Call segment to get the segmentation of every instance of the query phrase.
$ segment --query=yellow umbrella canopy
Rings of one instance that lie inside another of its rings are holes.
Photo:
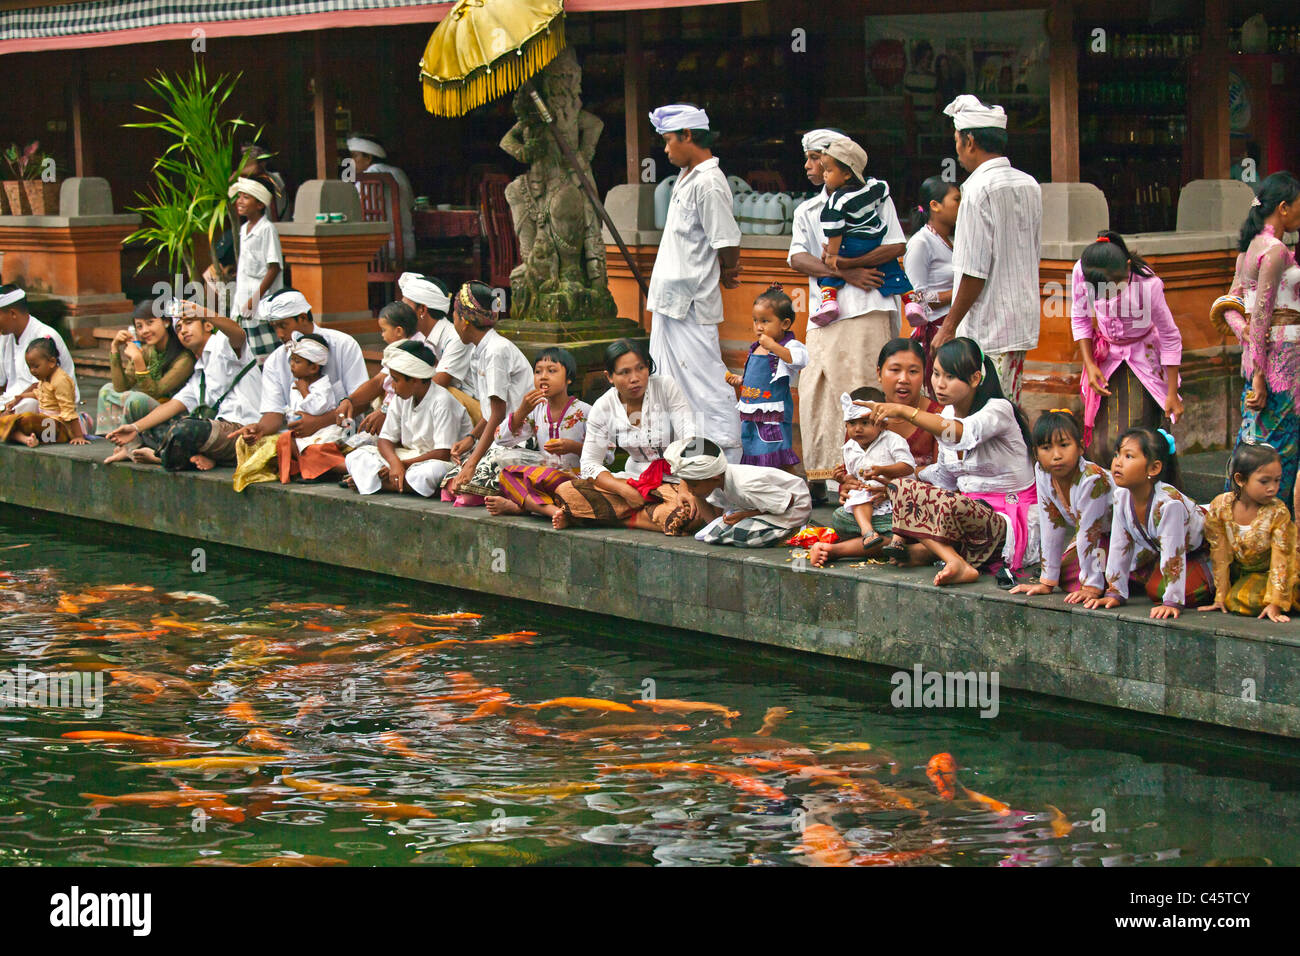
[[[546,66],[565,47],[563,0],[459,0],[432,34],[422,59],[420,72],[427,111],[453,118],[514,90]]]

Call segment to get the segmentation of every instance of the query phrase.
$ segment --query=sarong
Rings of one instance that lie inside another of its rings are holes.
[[[272,463],[277,456],[278,435],[267,435],[252,443],[241,437],[236,440],[236,467],[232,483],[234,492],[241,492],[251,484],[276,480],[277,475]]]
[[[1266,608],[1265,597],[1269,589],[1269,565],[1267,561],[1261,566],[1256,566],[1248,569],[1235,562],[1231,565],[1230,576],[1231,583],[1223,605],[1230,613],[1257,616]],[[1292,595],[1290,607],[1283,606],[1282,611],[1288,612],[1297,606],[1297,600],[1300,596],[1300,582]]]
[[[877,361],[880,351],[890,338],[890,322],[895,313],[881,310],[854,317],[842,318],[824,327],[809,325],[807,333],[809,364],[800,374],[799,405],[804,464],[809,481],[832,479],[834,469],[843,463],[842,454],[845,433],[840,395],[863,386],[879,387]]]
[[[893,511],[893,532],[905,538],[936,540],[949,545],[971,565],[978,568],[1000,558],[1006,538],[1007,524],[1003,517],[987,503],[913,478],[903,478],[892,482],[889,487]]]
[[[842,541],[863,536],[861,530],[852,512],[842,506],[834,510],[830,525],[839,535]],[[873,530],[878,534],[885,535],[891,533],[893,525],[893,516],[889,511],[882,514],[873,514],[870,522]]]
[[[1195,607],[1212,603],[1214,599],[1215,589],[1212,566],[1208,550],[1204,546],[1186,558],[1184,607]],[[1163,575],[1158,561],[1152,559],[1139,567],[1130,578],[1130,594],[1134,585],[1142,587],[1150,600],[1157,604],[1162,603],[1165,588]]]
[[[765,518],[758,516],[748,517],[734,524],[727,524],[724,516],[720,515],[695,534],[695,538],[700,541],[709,544],[754,548],[767,546],[779,543],[797,529],[776,524]]]
[[[726,382],[727,369],[722,360],[718,325],[702,325],[696,321],[694,306],[681,321],[656,312],[653,317],[649,346],[658,373],[670,376],[681,389],[696,417],[696,434],[713,441],[723,449],[729,461],[739,463],[741,452],[740,422],[734,389]]]
[[[680,499],[676,485],[664,483],[653,492],[643,507],[638,509],[631,508],[620,496],[596,487],[594,480],[578,478],[562,484],[555,489],[558,506],[571,518],[582,524],[635,527],[638,513],[642,513],[658,528],[668,535],[679,536],[699,529],[705,522],[701,515],[689,521],[678,510]]]
[[[375,445],[366,445],[348,454],[345,459],[345,464],[359,494],[373,494],[382,488],[380,473],[389,467]],[[406,467],[404,481],[407,487],[424,497],[430,497],[436,494],[444,478],[453,467],[453,463],[448,460],[430,459]],[[419,456],[419,451],[398,446],[395,450],[398,458],[403,461]]]
[[[1019,404],[1020,400],[1026,351],[1010,351],[998,353],[991,353],[986,356],[992,360],[994,367],[997,372],[1003,395],[1014,404]]]
[[[1088,458],[1093,461],[1109,463],[1117,450],[1119,436],[1132,427],[1141,426],[1158,428],[1164,415],[1163,407],[1157,403],[1148,390],[1126,362],[1114,371],[1108,381],[1109,396],[1097,396],[1100,400],[1092,427],[1091,441],[1086,441]]]
[[[288,483],[294,475],[308,481],[314,480],[331,472],[345,467],[345,458],[339,445],[333,441],[318,441],[301,447],[302,438],[296,441],[300,446],[295,449],[295,440],[288,430],[277,436],[276,451],[278,462],[278,476],[281,483]],[[317,436],[311,436],[305,441],[311,441]]]
[[[498,477],[501,495],[525,510],[529,501],[536,507],[560,505],[555,494],[560,485],[573,480],[574,476],[570,473],[544,466],[524,466],[516,465],[502,467]]]
[[[1294,492],[1300,460],[1300,418],[1296,412],[1293,393],[1289,390],[1281,391],[1270,390],[1264,409],[1256,412],[1245,407],[1245,397],[1252,385],[1248,379],[1244,385],[1241,400],[1242,421],[1237,438],[1237,445],[1245,443],[1266,443],[1272,446],[1280,455],[1283,471],[1278,496],[1294,512]],[[1225,475],[1225,491],[1233,491],[1231,475]]]
[[[65,443],[71,441],[72,433],[69,423],[56,418],[53,413],[35,411],[16,414],[11,414],[0,417],[0,442],[7,441],[16,429],[36,436],[43,443]]]

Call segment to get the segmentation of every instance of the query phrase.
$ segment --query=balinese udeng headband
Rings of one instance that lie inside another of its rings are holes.
[[[382,146],[373,140],[358,136],[352,136],[347,139],[347,149],[351,152],[363,153],[379,159],[387,158],[386,152]]]
[[[264,185],[254,180],[240,177],[228,188],[228,196],[233,199],[240,193],[245,193],[256,199],[265,207],[269,207],[272,202],[272,196],[270,190]]]
[[[970,94],[963,94],[958,96],[944,108],[943,112],[953,118],[955,129],[960,131],[975,128],[1007,128],[1007,117],[1003,107],[998,105],[986,106],[976,97]]]
[[[868,417],[872,414],[871,409],[855,404],[849,393],[841,393],[840,400],[844,421],[847,422]]]
[[[301,292],[291,289],[283,289],[263,299],[259,304],[259,311],[263,319],[273,322],[283,319],[297,317],[311,312],[310,305]]]
[[[432,351],[423,343],[406,341],[394,343],[386,347],[383,356],[383,363],[386,368],[412,378],[423,379],[431,379],[436,371],[436,365],[429,362],[421,356],[433,356]]]
[[[672,104],[657,108],[649,114],[649,118],[657,133],[661,134],[689,129],[710,130],[709,117],[703,109],[687,104]]]
[[[474,296],[469,283],[464,283],[456,295],[453,308],[455,317],[460,319],[478,328],[490,328],[496,325],[497,315],[493,310],[482,307]]]
[[[803,152],[824,152],[829,145],[836,140],[849,138],[844,134],[838,131],[824,128],[820,128],[809,131],[803,135],[801,143]]]
[[[446,314],[451,304],[451,299],[443,290],[422,275],[415,275],[408,279],[406,285],[402,289],[403,295],[411,300],[432,310]]]
[[[25,290],[19,288],[0,296],[0,308],[7,307],[25,299]]]
[[[664,451],[664,458],[669,464],[673,475],[687,481],[699,481],[720,476],[726,471],[727,462],[724,454],[712,455],[704,452],[701,438],[678,439]]]
[[[1168,446],[1168,450],[1171,456],[1176,455],[1176,445],[1175,440],[1171,433],[1161,428],[1156,431],[1165,438]]]
[[[315,340],[303,337],[296,340],[291,347],[291,353],[317,365],[323,367],[327,364],[330,353],[328,347]]]

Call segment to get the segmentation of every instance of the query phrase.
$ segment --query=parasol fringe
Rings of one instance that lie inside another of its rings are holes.
[[[480,68],[461,80],[441,81],[421,69],[426,111],[449,117],[460,116],[490,101],[515,91],[525,81],[544,69],[565,47],[564,19],[560,17],[543,31],[526,40],[517,53],[513,51],[500,57],[488,68]]]

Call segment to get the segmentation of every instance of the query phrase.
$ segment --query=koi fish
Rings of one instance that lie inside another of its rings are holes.
[[[712,703],[669,699],[643,700],[633,700],[634,705],[646,707],[657,713],[688,713],[703,712],[716,713],[723,716],[728,726],[730,720],[740,716],[740,712],[732,710],[722,705]]]
[[[935,787],[940,798],[944,800],[954,800],[956,795],[956,764],[951,754],[945,752],[933,755],[927,763],[927,777]]]
[[[241,865],[249,867],[304,867],[327,866],[344,866],[348,865],[346,860],[314,855],[301,855],[299,856],[280,856],[267,858]]]
[[[268,756],[238,755],[225,755],[186,759],[154,761],[134,765],[135,768],[148,768],[182,770],[192,770],[213,773],[225,770],[243,770],[251,772],[260,767],[269,764],[281,764],[285,762],[284,758]]]
[[[510,698],[509,694],[502,693],[483,700],[470,715],[458,719],[454,722],[469,722],[491,716],[497,716],[503,714]]]
[[[432,703],[455,702],[476,702],[485,699],[503,696],[503,689],[499,687],[487,687],[474,690],[469,690],[442,695],[418,698],[423,701]]]
[[[533,643],[533,638],[538,637],[538,632],[530,631],[519,631],[496,635],[487,639],[479,640],[468,642],[474,644],[515,643],[525,643],[529,644]]]
[[[839,832],[829,825],[817,823],[805,824],[799,849],[810,866],[847,866],[852,858],[851,850]]]
[[[861,866],[895,865],[916,860],[943,850],[945,846],[937,845],[916,850],[882,852],[853,858],[852,865]]]
[[[330,662],[313,662],[308,664],[295,665],[281,669],[259,678],[256,682],[257,687],[266,687],[281,683],[324,675],[343,665]]]
[[[353,805],[358,809],[368,810],[374,815],[387,820],[392,820],[414,818],[435,818],[436,814],[424,807],[415,805],[388,801],[359,801]]]
[[[171,618],[160,616],[156,616],[150,619],[150,623],[156,626],[179,630],[186,630],[194,632],[200,632],[207,629],[201,625],[182,621],[175,618]]]
[[[320,712],[326,702],[326,698],[322,695],[318,694],[313,694],[304,699],[300,705],[293,719],[295,723],[303,721],[306,717],[314,715]]]
[[[307,622],[301,625],[304,629],[327,633],[333,633],[333,629],[328,626]]]
[[[144,675],[140,675],[121,670],[109,671],[115,685],[120,684],[142,690],[147,693],[141,699],[154,700],[166,690],[164,684],[158,680]]]
[[[871,744],[866,742],[853,742],[843,743],[821,742],[814,742],[814,745],[824,748],[821,752],[825,754],[840,752],[862,752],[871,751],[873,748]]]
[[[463,642],[458,639],[452,638],[429,643],[400,648],[387,652],[376,659],[376,663],[391,663],[418,656],[449,645]]]
[[[772,737],[729,737],[713,739],[710,744],[722,747],[735,754],[746,753],[771,753],[811,757],[813,752],[802,745],[793,742]]]
[[[1073,828],[1072,824],[1061,810],[1054,806],[1049,804],[1046,808],[1051,811],[1052,815],[1050,822],[1050,827],[1054,837],[1060,838],[1067,836],[1071,833]]]
[[[685,732],[691,729],[687,724],[653,724],[647,725],[625,724],[612,724],[590,728],[585,730],[561,733],[556,735],[563,739],[576,741],[631,736],[649,740],[662,738],[666,732]]]
[[[209,604],[220,606],[224,606],[225,602],[211,595],[202,592],[192,591],[176,591],[165,593],[165,597],[175,600]]]
[[[271,611],[294,613],[312,611],[335,610],[344,610],[347,605],[315,602],[272,602],[267,607]]]
[[[510,729],[514,732],[524,736],[541,737],[552,737],[556,735],[553,732],[531,721],[516,719],[510,722]]]
[[[655,774],[678,772],[692,774],[706,774],[714,776],[745,791],[771,799],[783,800],[787,797],[784,792],[761,782],[751,776],[722,767],[701,763],[679,762],[668,761],[632,764],[601,768],[598,773],[608,773],[632,771],[643,771]]]
[[[119,667],[118,663],[112,663],[100,661],[91,662],[83,661],[81,662],[64,662],[54,665],[54,670],[65,671],[89,672],[110,671]]]
[[[770,736],[773,729],[793,711],[784,707],[769,707],[766,712],[761,727],[755,732],[755,736],[764,737]]]
[[[758,769],[770,772],[781,772],[819,782],[830,783],[841,786],[854,786],[854,781],[829,768],[812,765],[799,764],[791,761],[746,757],[744,762]]]
[[[426,754],[419,753],[411,749],[409,742],[404,736],[394,730],[379,735],[378,740],[385,748],[407,758],[423,761],[430,761],[434,758]]]
[[[206,745],[194,743],[180,739],[141,735],[132,733],[113,731],[76,731],[61,734],[62,738],[79,741],[128,745],[139,750],[151,750],[161,752],[172,752],[210,749]]]
[[[461,672],[457,671],[446,673],[446,677],[454,686],[461,687],[479,687],[483,685],[469,672]]]
[[[155,591],[154,586],[142,585],[120,584],[114,584],[110,585],[105,585],[92,589],[96,591],[150,593]]]
[[[319,656],[322,660],[357,656],[384,650],[388,647],[387,643],[376,643],[363,644],[354,646],[350,645],[345,645],[329,648],[321,652]]]
[[[357,796],[366,796],[371,792],[371,788],[335,784],[314,779],[294,777],[284,773],[280,778],[280,782],[298,791],[313,794],[317,800],[327,801]]]
[[[88,635],[83,639],[88,640],[118,641],[148,639],[146,640],[155,640],[168,632],[165,628],[151,630],[143,630],[131,632],[114,632],[101,635]]]
[[[115,627],[124,628],[132,630],[143,630],[143,625],[137,621],[126,619],[94,618],[88,618],[87,623],[104,628],[111,628]]]
[[[545,784],[524,784],[493,788],[487,792],[516,795],[536,796],[565,797],[581,793],[593,792],[601,789],[602,784],[591,782],[575,782],[573,783]]]
[[[242,822],[245,817],[243,809],[224,803],[224,794],[208,791],[201,791],[185,787],[177,791],[160,791],[111,796],[89,793],[79,795],[91,801],[91,808],[100,808],[108,806],[185,807],[195,806],[212,816],[231,822]]]
[[[288,742],[276,737],[263,727],[256,727],[248,732],[235,743],[253,750],[290,752],[294,749]]]
[[[572,709],[593,710],[604,712],[616,712],[635,713],[632,707],[621,703],[597,698],[573,697],[561,697],[534,704],[522,704],[517,706],[537,711],[549,708],[563,707]]]
[[[481,614],[469,612],[450,612],[452,613],[432,614],[434,615],[427,614],[411,615],[420,617],[427,620],[442,621],[469,621],[482,619],[483,615]]]

